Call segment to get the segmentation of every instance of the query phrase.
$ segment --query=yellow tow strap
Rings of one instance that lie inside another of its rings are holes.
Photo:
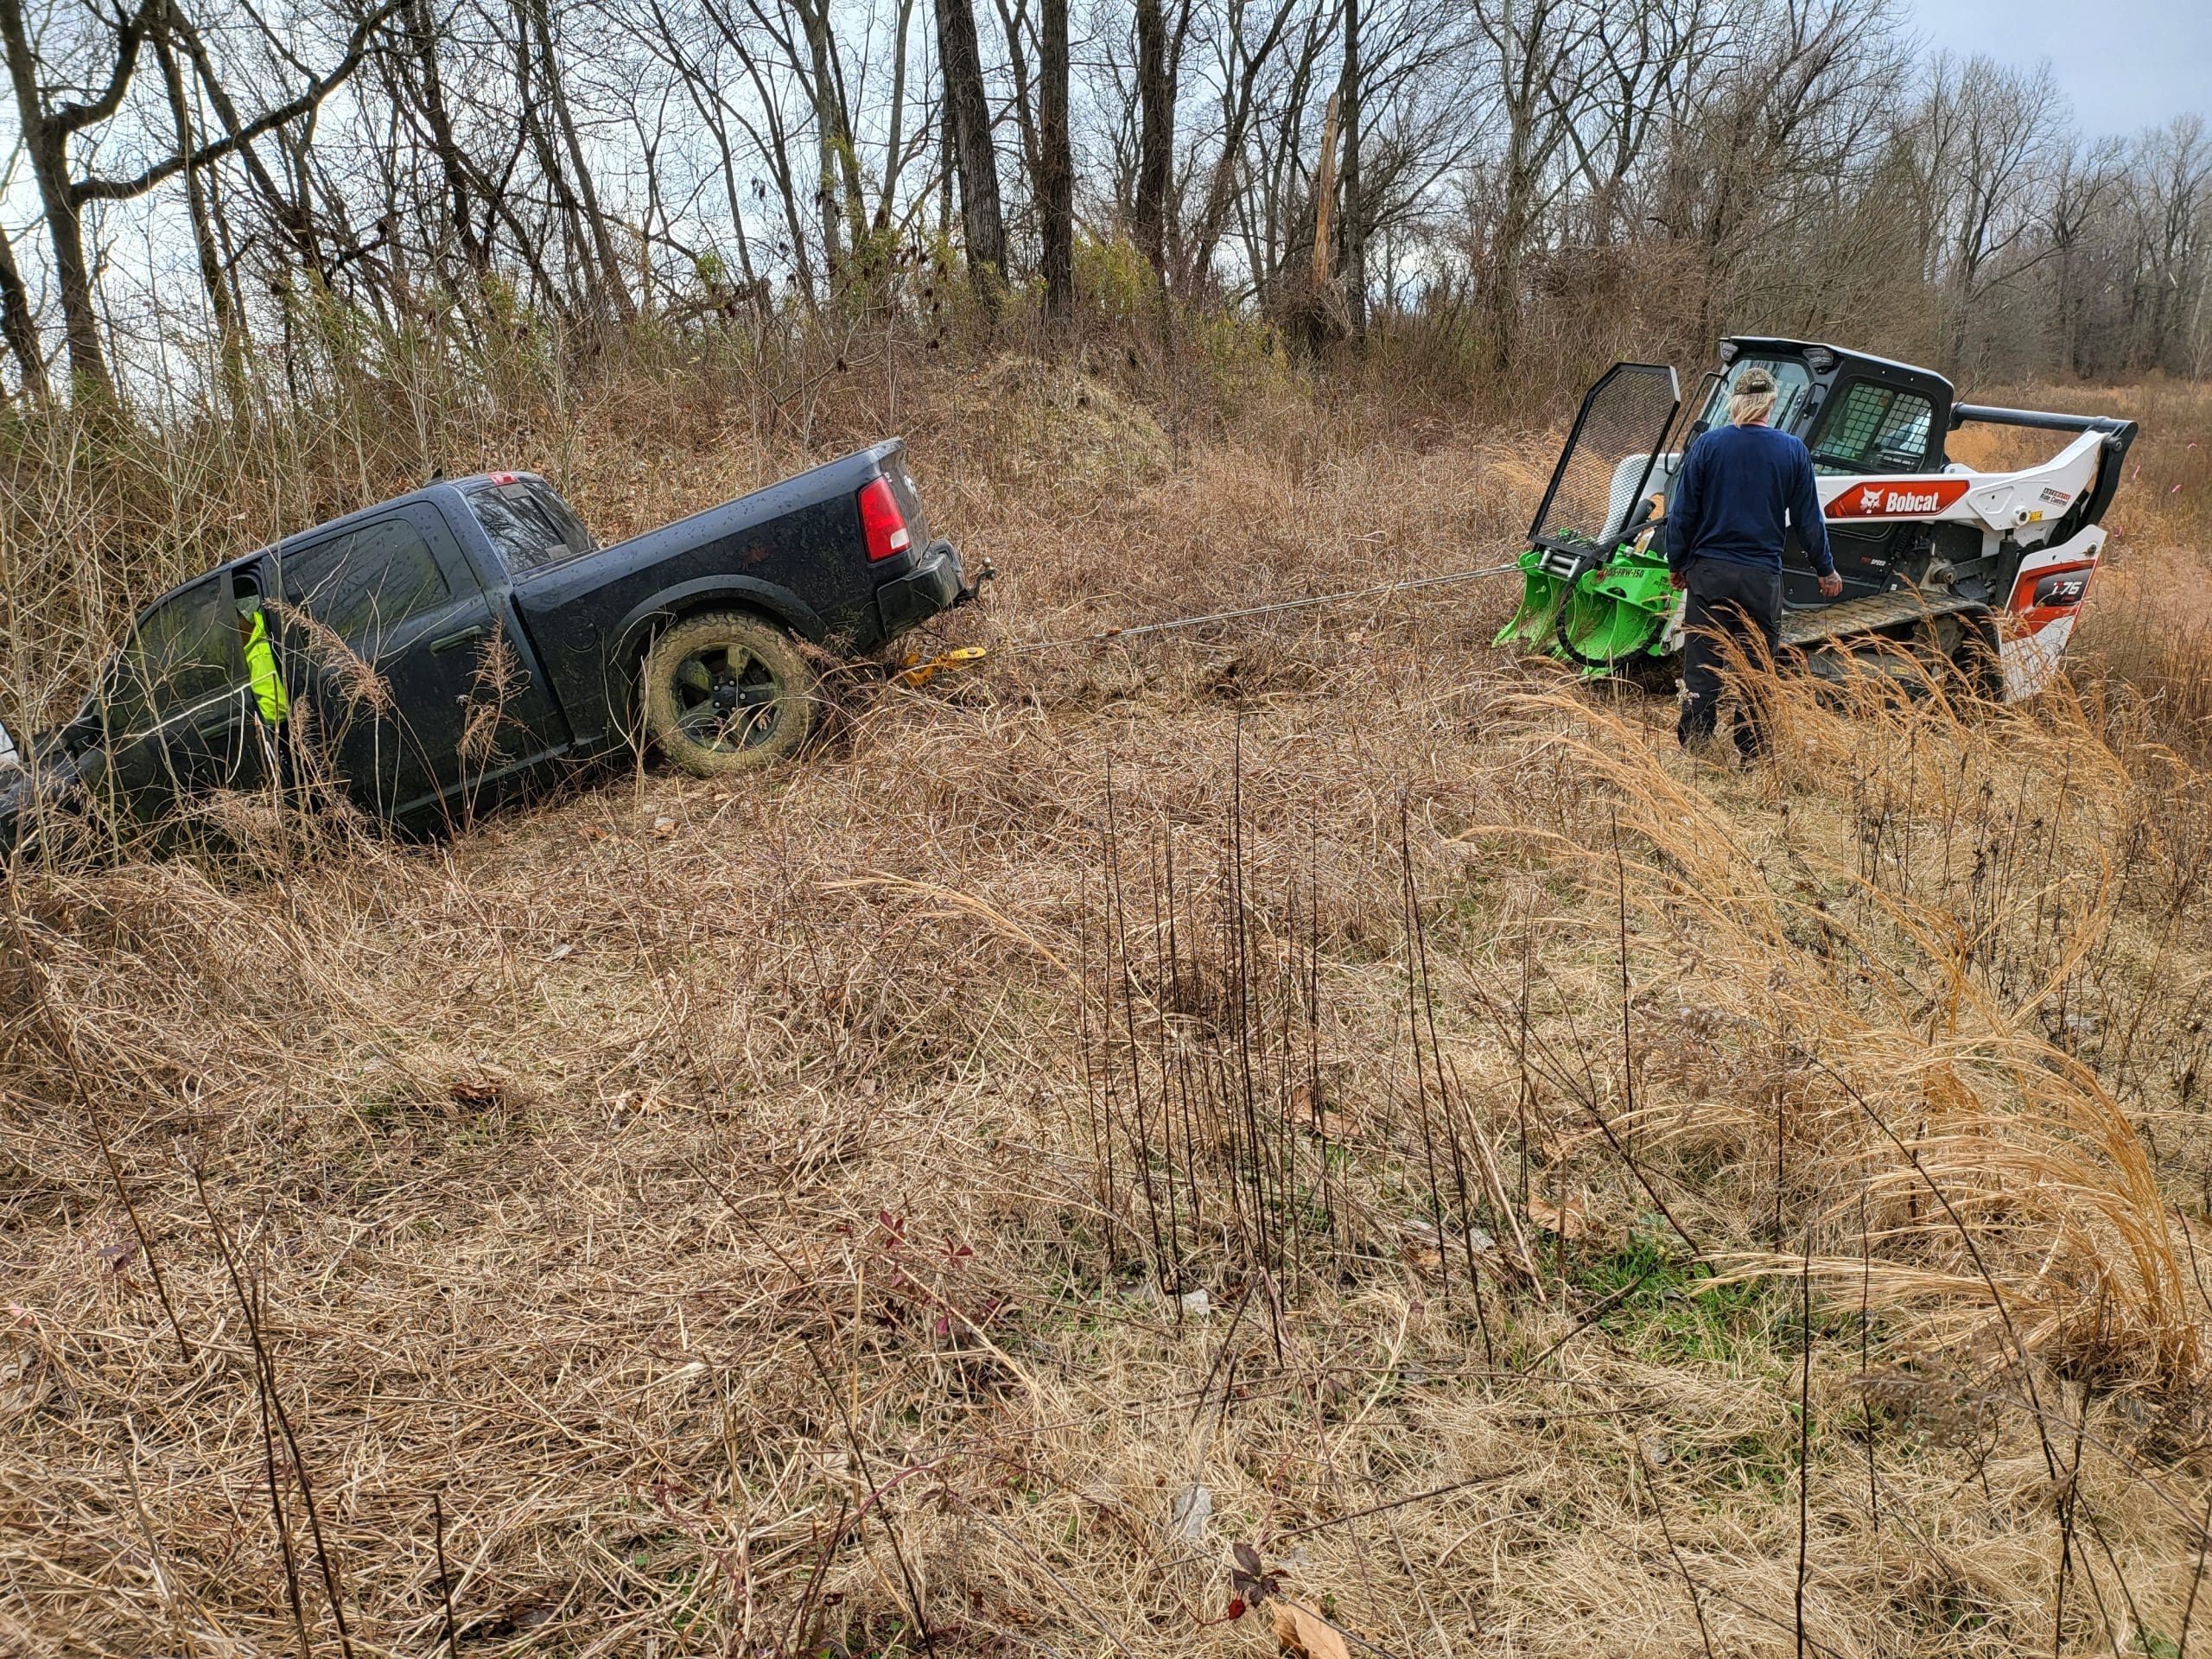
[[[918,654],[909,657],[896,677],[899,683],[911,687],[925,686],[938,672],[969,668],[983,660],[988,653],[986,647],[969,646],[952,649],[924,661]]]

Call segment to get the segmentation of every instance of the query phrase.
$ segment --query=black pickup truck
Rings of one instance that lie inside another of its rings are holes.
[[[321,783],[342,788],[361,808],[403,829],[438,829],[546,772],[651,743],[683,768],[708,776],[758,766],[793,752],[816,724],[819,652],[858,658],[976,594],[951,544],[931,537],[899,441],[891,440],[620,544],[601,549],[570,507],[538,476],[503,472],[442,481],[294,536],[178,587],[144,610],[76,715],[0,772],[0,853],[52,807],[122,824],[168,816],[181,800],[221,791]]]

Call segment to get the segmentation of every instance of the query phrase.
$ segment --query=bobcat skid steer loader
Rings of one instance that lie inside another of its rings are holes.
[[[1668,582],[1662,505],[1688,443],[1726,416],[1734,379],[1755,364],[1774,376],[1778,392],[1770,423],[1804,440],[1815,464],[1830,546],[1844,591],[1827,601],[1793,532],[1784,559],[1783,657],[1824,677],[1907,671],[1910,659],[1961,675],[1981,692],[2009,702],[2034,695],[2052,677],[2107,540],[2101,520],[2117,490],[2134,422],[1956,403],[1948,381],[1927,370],[1811,341],[1733,336],[1719,344],[1720,368],[1706,377],[1688,429],[1677,430],[1685,407],[1672,367],[1618,364],[1586,393],[1529,532],[1522,607],[1495,642],[1551,652],[1597,674],[1669,685],[1681,644],[1681,596]],[[1945,457],[1946,435],[1972,423],[2072,435],[2050,460],[2018,471],[1980,474]]]

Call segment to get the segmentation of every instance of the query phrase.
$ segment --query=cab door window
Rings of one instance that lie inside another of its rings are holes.
[[[1916,472],[1927,466],[1933,413],[1931,401],[1918,393],[1866,380],[1854,381],[1831,404],[1810,450],[1817,472],[1829,474]]]
[[[175,715],[230,692],[244,677],[244,658],[234,620],[226,604],[226,593],[220,580],[211,576],[166,597],[142,617],[120,661],[105,702],[110,732],[132,733],[152,728]]]
[[[286,601],[350,645],[375,639],[409,618],[448,604],[452,589],[429,542],[404,516],[385,518],[284,558],[284,590]]]

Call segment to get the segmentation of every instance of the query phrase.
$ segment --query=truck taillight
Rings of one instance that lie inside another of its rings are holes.
[[[858,504],[868,559],[874,563],[908,551],[912,539],[901,511],[887,480],[880,477],[868,483],[858,494]]]

